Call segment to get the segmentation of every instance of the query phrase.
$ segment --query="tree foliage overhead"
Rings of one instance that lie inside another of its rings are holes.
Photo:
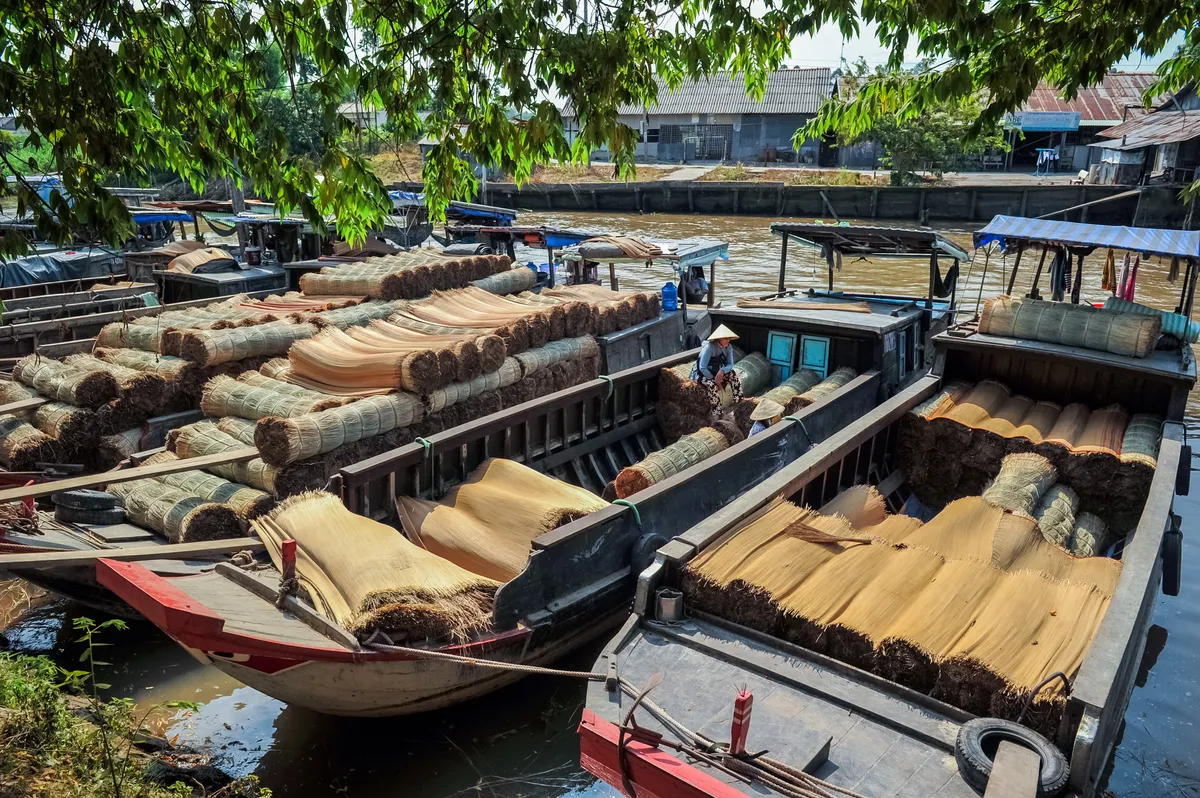
[[[63,241],[78,227],[88,227],[116,243],[129,233],[129,215],[101,187],[108,177],[172,170],[199,191],[207,180],[244,177],[282,210],[300,210],[315,222],[335,215],[340,232],[354,239],[380,220],[389,207],[386,191],[351,145],[337,107],[346,97],[385,111],[397,136],[437,139],[422,174],[434,210],[475,188],[464,154],[526,180],[534,164],[554,158],[582,162],[591,149],[607,145],[623,175],[631,171],[636,135],[617,121],[617,107],[653,103],[656,72],[672,83],[726,69],[741,74],[752,93],[761,91],[767,77],[816,29],[833,25],[849,38],[871,21],[897,69],[911,41],[937,67],[904,82],[885,75],[866,81],[853,103],[829,109],[815,127],[855,137],[887,113],[903,124],[954,97],[988,96],[979,119],[990,123],[1021,104],[1042,77],[1071,94],[1138,49],[1153,55],[1180,28],[1194,33],[1199,17],[1196,2],[1101,0],[931,2],[927,0],[766,0],[765,4],[731,0],[592,0],[587,21],[576,0],[70,0],[9,0],[0,6],[0,113],[12,114],[32,133],[27,147],[40,152],[46,147],[71,199],[55,194],[45,206],[18,177],[33,170],[9,147],[0,146],[0,171],[47,238]],[[305,130],[288,132],[270,121],[279,100],[304,105]],[[569,105],[579,113],[578,139],[570,147],[562,131],[561,109]],[[272,53],[277,53],[288,84],[281,90]],[[6,235],[2,249],[13,252],[24,243]]]

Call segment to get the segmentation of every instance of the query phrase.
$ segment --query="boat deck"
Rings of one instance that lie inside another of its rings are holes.
[[[743,686],[753,694],[752,715],[746,747],[751,754],[767,750],[772,757],[836,785],[873,798],[971,798],[977,795],[958,775],[953,748],[959,725],[968,714],[848,666],[724,622],[694,618],[672,626],[634,618],[604,653],[595,671],[616,665],[616,673],[638,689],[658,672],[664,679],[647,697],[683,725],[721,743],[729,740],[735,695]],[[618,692],[610,694],[603,683],[591,683],[586,707],[605,720],[620,725],[633,699]],[[688,762],[749,796],[779,795],[761,784],[751,785],[699,762]],[[643,709],[636,713],[637,723],[674,738]]]

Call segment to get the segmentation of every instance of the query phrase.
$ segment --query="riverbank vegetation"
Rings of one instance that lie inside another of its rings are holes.
[[[829,170],[806,168],[777,168],[753,169],[740,163],[730,166],[718,166],[696,179],[706,182],[781,182],[786,185],[797,186],[815,185],[826,186],[865,186],[888,185],[888,178],[871,172],[846,169]]]
[[[0,652],[0,797],[33,796],[40,798],[219,798],[270,798],[271,792],[260,787],[254,777],[232,780],[208,763],[207,757],[174,750],[170,743],[149,733],[147,725],[152,716],[164,710],[196,709],[194,704],[172,703],[145,708],[136,706],[130,699],[101,699],[100,694],[108,686],[96,680],[100,669],[108,664],[98,657],[108,645],[99,639],[102,634],[124,629],[122,621],[98,623],[82,617],[73,622],[83,648],[79,670],[66,670],[47,657]]]

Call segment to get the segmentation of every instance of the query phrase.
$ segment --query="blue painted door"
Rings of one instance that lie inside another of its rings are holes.
[[[828,375],[830,340],[826,337],[802,335],[800,346],[800,367],[810,369],[824,378]]]
[[[772,373],[773,383],[777,383],[789,377],[793,372],[796,356],[797,334],[771,331],[768,333],[767,352],[767,358],[772,367]]]

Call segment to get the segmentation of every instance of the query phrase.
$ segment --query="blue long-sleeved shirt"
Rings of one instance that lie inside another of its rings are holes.
[[[701,350],[696,369],[701,376],[710,380],[715,378],[715,372],[719,370],[728,372],[732,370],[734,363],[734,352],[731,344],[722,348],[714,341],[707,341]]]

